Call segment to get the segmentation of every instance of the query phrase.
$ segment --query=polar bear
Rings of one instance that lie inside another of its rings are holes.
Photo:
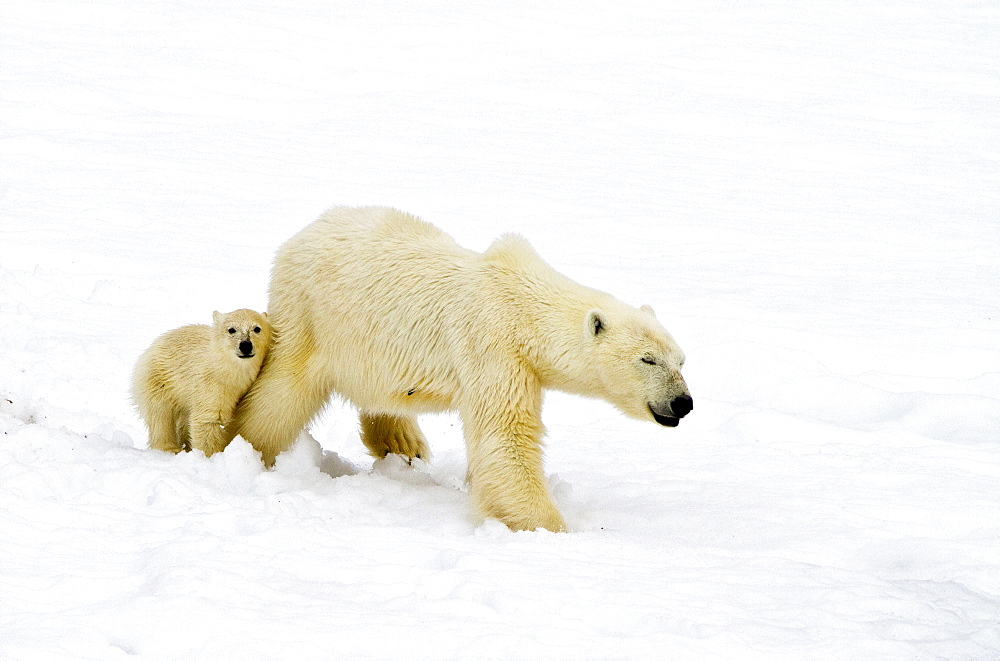
[[[446,233],[411,215],[385,207],[335,207],[283,244],[275,257],[269,291],[269,314],[277,336],[257,379],[237,409],[232,429],[258,449],[269,466],[336,392],[359,408],[361,439],[373,455],[427,456],[427,444],[415,420],[419,413],[458,410],[467,447],[468,483],[478,514],[499,519],[512,529],[566,529],[548,493],[542,466],[542,390],[549,388],[606,400],[630,416],[672,427],[693,408],[692,399],[681,373],[685,355],[648,307],[635,309],[608,294],[579,285],[548,266],[522,237],[505,234],[482,254],[461,247]]]
[[[132,398],[149,430],[149,447],[176,453],[182,450],[199,449],[207,455],[223,450],[231,439],[222,430],[230,422],[237,403],[257,376],[271,342],[271,328],[266,315],[246,308],[224,314],[213,312],[213,325],[189,325],[169,331],[156,339],[137,361],[132,377]]]

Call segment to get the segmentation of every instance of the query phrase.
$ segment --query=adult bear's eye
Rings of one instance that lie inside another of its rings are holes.
[[[234,334],[236,333],[236,329],[231,327],[231,328],[228,329],[228,331],[230,334]]]
[[[652,365],[656,365],[657,363],[655,359],[653,357],[649,356],[645,356],[641,358],[641,361],[646,364]]]
[[[256,326],[253,330],[254,333],[259,333],[261,332],[261,328],[258,326]]]

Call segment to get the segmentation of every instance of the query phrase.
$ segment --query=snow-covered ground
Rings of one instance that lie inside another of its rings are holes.
[[[3,659],[638,658],[999,658],[1000,645],[1000,9],[995,2],[762,3],[748,2],[370,3],[17,0],[0,10],[0,653]],[[684,349],[696,409],[676,430],[628,420],[607,405],[551,392],[546,400],[547,466],[555,498],[573,532],[514,533],[470,513],[460,426],[454,415],[422,420],[435,454],[428,464],[367,458],[350,408],[336,402],[271,472],[239,438],[223,454],[170,456],[145,449],[145,430],[126,397],[130,367],[157,334],[179,325],[209,321],[212,309],[265,308],[269,262],[278,245],[333,204],[387,204],[418,214],[480,251],[502,232],[521,232],[560,271],[635,304],[650,303]]]

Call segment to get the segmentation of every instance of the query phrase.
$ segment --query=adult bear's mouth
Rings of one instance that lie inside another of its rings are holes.
[[[653,408],[652,404],[647,404],[648,407],[655,421],[662,426],[673,427],[677,427],[680,419],[672,416],[658,414]]]

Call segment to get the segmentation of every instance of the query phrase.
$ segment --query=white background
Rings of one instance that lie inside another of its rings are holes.
[[[1000,651],[1000,11],[990,2],[769,3],[743,2],[560,3],[258,2],[21,1],[3,7],[0,32],[0,657],[20,659],[215,658],[995,658]],[[187,323],[208,323],[213,309],[265,308],[269,263],[278,245],[334,204],[384,204],[415,213],[480,251],[502,232],[521,232],[557,270],[636,305],[650,303],[684,349],[696,410],[674,430],[626,419],[609,406],[552,392],[546,399],[546,465],[554,497],[573,532],[516,533],[471,516],[460,427],[454,415],[424,418],[434,457],[413,467],[364,455],[351,409],[336,401],[270,472],[239,439],[223,454],[170,456],[145,449],[145,432],[127,397],[129,370],[155,335]]]

